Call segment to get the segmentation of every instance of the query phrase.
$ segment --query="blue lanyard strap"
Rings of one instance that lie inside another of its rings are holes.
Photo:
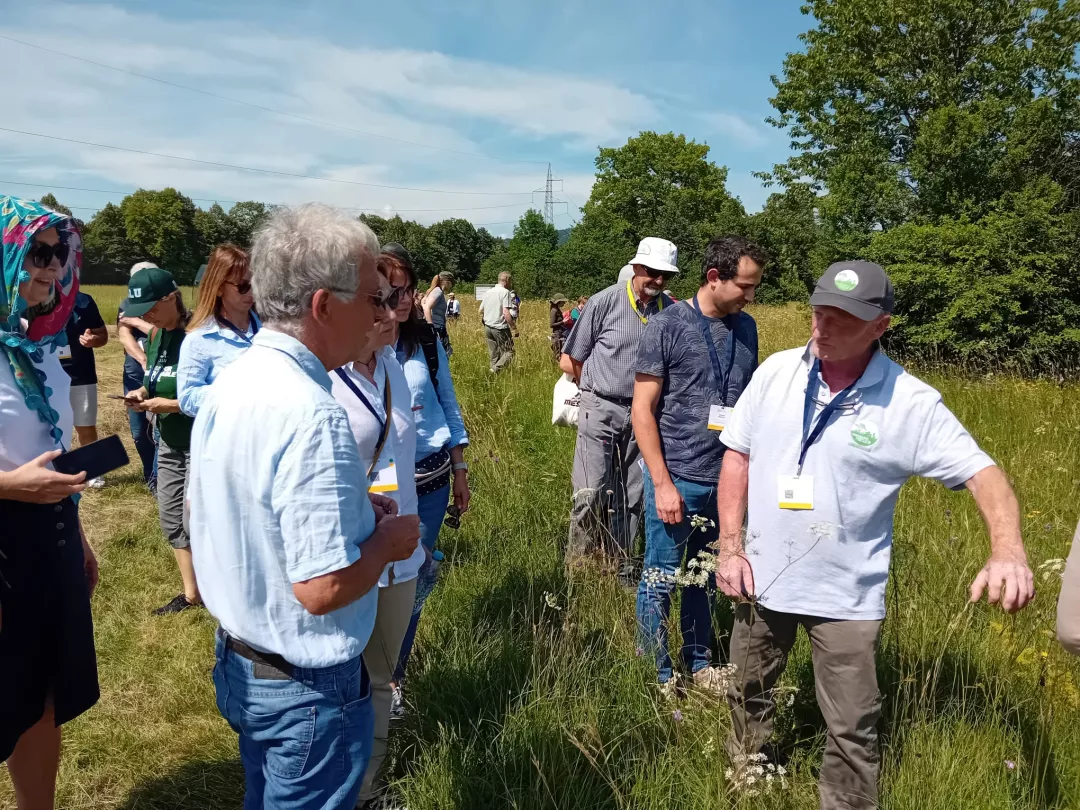
[[[815,409],[816,396],[820,361],[815,359],[809,373],[804,404],[802,439],[801,450],[798,463],[797,476],[801,476],[802,469],[809,448],[823,432],[833,415],[840,410],[849,394],[853,391],[858,380],[854,381],[850,385],[837,395],[825,406],[811,430],[811,423]]]
[[[697,316],[699,326],[707,346],[716,382],[722,397],[723,405],[728,406],[728,384],[734,364],[736,352],[736,337],[733,325],[729,325],[724,321],[728,329],[728,336],[727,340],[728,354],[726,370],[722,369],[718,354],[708,321],[703,314],[695,294],[692,304]]]
[[[218,318],[219,322],[230,330],[239,338],[250,345],[254,336],[257,335],[260,327],[257,319],[253,313],[249,315],[251,327],[252,335],[249,339],[247,334],[236,326],[223,316]]]
[[[365,406],[369,410],[376,420],[380,430],[380,434],[384,431],[386,426],[385,421],[377,412],[368,399],[350,378],[343,368],[336,368],[335,372],[345,384]],[[387,376],[385,382],[384,406],[389,416],[389,381]]]

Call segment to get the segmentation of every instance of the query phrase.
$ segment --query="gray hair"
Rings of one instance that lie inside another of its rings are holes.
[[[511,276],[511,272],[504,271],[499,273],[498,280],[499,283],[502,284],[510,280]]]
[[[360,280],[356,254],[361,250],[376,259],[380,250],[378,239],[368,226],[336,209],[317,203],[308,203],[297,207],[276,209],[255,236],[250,253],[253,292],[257,312],[266,323],[297,324],[310,309],[315,293],[321,289],[330,291],[344,301],[355,296]]]

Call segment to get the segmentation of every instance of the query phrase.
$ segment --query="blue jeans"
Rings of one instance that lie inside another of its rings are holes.
[[[128,408],[129,427],[136,450],[140,458],[143,469],[144,482],[149,484],[157,479],[156,459],[157,449],[152,426],[146,413],[135,411]],[[125,395],[142,387],[142,377],[130,374],[126,366],[123,381],[123,388]]]
[[[418,514],[420,521],[420,540],[429,553],[435,550],[439,534],[450,498],[451,487],[448,483],[445,487],[418,498]],[[399,684],[404,677],[406,667],[414,641],[420,614],[415,609],[402,644],[398,665],[394,675],[394,681]]]
[[[683,521],[677,525],[666,524],[657,516],[655,487],[646,468],[644,479],[644,499],[646,544],[643,574],[638,590],[636,605],[640,646],[655,655],[659,682],[665,683],[672,677],[672,661],[668,651],[667,621],[670,611],[671,594],[675,586],[670,580],[648,584],[645,577],[652,569],[669,576],[676,572],[685,554],[687,561],[693,559],[718,537],[718,528],[692,529],[691,517],[698,514],[717,522],[716,484],[708,485],[671,476],[674,484],[683,499]],[[681,603],[682,660],[687,672],[694,673],[709,665],[713,635],[711,619],[715,582],[710,575],[707,587],[691,586],[683,588]]]
[[[355,807],[372,746],[374,719],[369,679],[360,656],[340,665],[317,669],[293,668],[293,678],[264,671],[262,667],[226,648],[224,635],[219,629],[213,675],[218,709],[239,737],[239,747],[246,777],[245,810],[335,810]]]

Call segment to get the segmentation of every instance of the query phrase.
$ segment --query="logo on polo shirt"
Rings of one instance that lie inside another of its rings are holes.
[[[855,423],[852,428],[850,433],[852,446],[863,448],[869,448],[877,443],[879,436],[879,431],[878,426],[874,422],[867,420],[860,420]]]
[[[847,269],[837,273],[834,279],[834,284],[838,290],[846,292],[854,290],[857,286],[859,282],[858,274],[854,270]]]

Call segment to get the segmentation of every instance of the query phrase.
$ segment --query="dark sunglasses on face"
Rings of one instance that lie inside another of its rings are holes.
[[[369,297],[375,301],[377,306],[386,308],[390,310],[395,310],[400,302],[401,296],[405,292],[405,288],[400,287],[396,287],[387,295],[383,297],[379,294],[369,294]]]
[[[236,288],[238,294],[245,295],[251,291],[252,285],[249,279],[238,283],[230,281],[228,283]]]
[[[54,257],[62,267],[66,264],[70,251],[69,246],[61,243],[54,245],[35,241],[30,249],[29,254],[33,266],[40,269],[48,268]]]
[[[652,268],[646,267],[646,272],[649,278],[654,280],[659,279],[667,279],[668,275],[659,270],[656,270]]]

